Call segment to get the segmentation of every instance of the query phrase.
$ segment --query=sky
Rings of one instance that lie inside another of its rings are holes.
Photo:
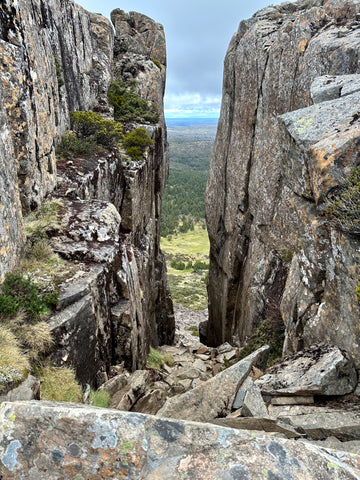
[[[184,117],[218,117],[220,108],[223,70],[223,63],[226,51],[232,36],[236,31],[241,20],[251,17],[256,11],[271,4],[279,4],[283,0],[183,0],[179,1],[161,0],[75,0],[86,9],[93,12],[100,13],[109,18],[111,10],[119,8],[127,12],[132,11],[141,12],[164,25],[167,45],[167,83],[165,97],[165,113],[167,118]]]

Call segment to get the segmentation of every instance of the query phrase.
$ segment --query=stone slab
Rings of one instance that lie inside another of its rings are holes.
[[[26,402],[4,403],[0,409],[0,469],[5,480],[17,480],[24,478],[43,480],[90,478],[105,480],[125,478],[137,480],[179,480],[186,477],[196,480],[264,480],[264,471],[269,479],[335,480],[341,478],[348,480],[360,478],[360,457],[343,452],[329,451],[307,443],[213,425],[167,419],[136,413],[122,412],[74,404],[43,402]]]

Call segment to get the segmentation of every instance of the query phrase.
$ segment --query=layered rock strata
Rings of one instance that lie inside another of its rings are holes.
[[[332,228],[324,212],[328,199],[359,161],[358,86],[360,35],[360,5],[346,0],[285,3],[264,9],[241,23],[231,42],[225,59],[222,107],[217,135],[212,157],[206,199],[206,213],[211,246],[210,257],[208,342],[213,345],[230,340],[235,333],[242,343],[267,317],[286,324],[285,352],[289,352],[325,340],[348,350],[359,368],[358,348],[360,337],[356,327],[359,311],[355,291],[359,278],[359,244],[357,238]]]
[[[165,38],[162,26],[145,16],[134,12],[128,15],[118,9],[111,15],[116,29],[103,15],[89,13],[71,0],[50,2],[22,0],[18,2],[4,2],[0,8],[0,229],[0,279],[19,264],[24,244],[22,213],[37,208],[49,194],[64,202],[66,214],[62,220],[62,231],[53,233],[50,241],[55,251],[75,265],[76,274],[62,280],[59,312],[49,320],[56,340],[54,358],[58,364],[74,365],[82,382],[99,383],[101,375],[113,363],[124,361],[128,367],[134,369],[144,364],[150,344],[171,343],[174,333],[172,306],[167,285],[165,260],[160,250],[160,223],[162,195],[168,171],[168,155],[163,110],[166,64]],[[55,148],[60,136],[70,128],[70,110],[93,110],[111,118],[113,108],[108,104],[107,91],[112,79],[134,82],[136,90],[150,104],[154,104],[160,114],[158,123],[144,126],[155,145],[138,161],[131,161],[117,148],[90,157],[56,158]]]

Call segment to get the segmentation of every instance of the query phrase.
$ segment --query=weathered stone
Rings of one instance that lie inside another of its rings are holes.
[[[283,422],[267,418],[247,418],[243,417],[230,417],[215,419],[210,422],[225,427],[229,428],[233,428],[241,430],[254,430],[258,432],[264,431],[265,432],[276,432],[282,434],[287,438],[299,438],[303,436],[303,434],[298,432],[293,426]]]
[[[77,263],[77,274],[60,285],[62,293],[60,296],[63,309],[52,315],[48,321],[54,340],[55,347],[52,356],[52,361],[59,366],[71,366],[75,368],[77,377],[82,384],[91,383],[94,387],[101,384],[100,378],[102,373],[108,370],[111,363],[112,345],[110,315],[109,316],[110,292],[106,287],[109,283],[110,274],[106,265],[98,264],[89,265]],[[70,304],[70,299],[75,300]]]
[[[355,75],[343,75],[333,76],[325,75],[321,77],[317,77],[313,82],[311,86],[311,98],[315,104],[334,99],[353,93],[360,91],[360,75],[353,74]]]
[[[109,262],[113,261],[117,253],[119,246],[119,233],[121,217],[113,204],[96,200],[92,201],[69,201],[65,203],[66,212],[62,219],[62,229],[59,234],[51,238],[51,243],[55,251],[63,256],[72,260],[76,260],[98,262]]]
[[[264,395],[343,395],[352,392],[355,388],[357,384],[357,374],[352,361],[347,354],[336,347],[324,344],[320,344],[293,355],[285,358],[281,363],[269,369],[267,373],[256,381],[261,390]]]
[[[31,375],[27,375],[29,376],[21,383],[17,387],[12,389],[5,394],[0,396],[0,403],[5,401],[10,402],[17,401],[40,400],[40,384],[39,380]]]
[[[125,387],[128,383],[128,378],[126,374],[122,373],[122,374],[117,375],[106,382],[100,386],[99,390],[104,390],[108,392],[111,396],[114,396],[114,394]]]
[[[221,345],[217,348],[218,354],[224,354],[233,350],[233,348],[229,343],[225,342],[225,343]]]
[[[329,409],[323,412],[320,407],[312,413],[297,415],[282,415],[277,418],[285,422],[289,422],[300,431],[304,432],[306,436],[315,440],[321,440],[332,436],[342,441],[360,440],[360,416],[358,412],[354,412],[342,410]]]
[[[304,405],[313,404],[314,402],[314,397],[312,396],[281,396],[279,397],[272,397],[271,400],[271,404],[276,406],[283,405]]]
[[[342,442],[334,437],[330,437],[324,440],[317,440],[301,439],[301,441],[312,443],[318,447],[322,447],[340,451],[348,452],[360,455],[360,441],[354,440],[356,441],[348,441]]]
[[[236,331],[242,343],[265,318],[275,318],[279,326],[286,324],[286,338],[285,349],[287,353],[324,340],[347,350],[359,366],[358,306],[354,292],[360,276],[358,240],[332,229],[323,213],[328,188],[335,187],[357,163],[359,134],[356,117],[351,118],[346,115],[358,109],[358,92],[321,103],[298,112],[299,134],[292,135],[276,119],[280,115],[311,106],[310,89],[314,80],[325,75],[340,77],[349,86],[354,74],[360,74],[358,58],[360,38],[352,26],[359,13],[359,5],[350,0],[336,0],[329,2],[309,2],[301,0],[265,9],[241,23],[228,48],[224,66],[223,97],[217,135],[212,155],[206,198],[206,213],[210,245],[208,344],[214,346],[227,342]],[[304,145],[301,129],[307,132],[312,141]],[[321,123],[323,138],[316,136]],[[345,27],[345,36],[337,36]],[[323,119],[321,113],[331,108]],[[352,76],[346,82],[344,75]],[[316,119],[311,115],[320,112]],[[326,118],[329,124],[326,132]]]
[[[127,384],[114,394],[111,401],[111,406],[119,410],[129,411],[137,401],[144,393],[150,376],[149,371],[145,370],[136,370],[127,380]]]
[[[188,420],[201,421],[205,422],[211,419],[221,416],[225,416],[230,413],[233,402],[238,389],[241,384],[248,375],[253,365],[262,360],[262,357],[267,354],[269,347],[266,346],[259,349],[255,352],[231,367],[225,370],[198,387],[179,396],[168,399],[166,403],[158,413],[158,415],[173,418],[180,418]]]
[[[253,381],[249,376],[246,380],[248,383],[246,387],[246,391],[242,407],[242,416],[247,417],[261,417],[265,418],[268,417],[268,412],[259,388]]]
[[[0,463],[5,480],[13,480],[26,477],[42,480],[54,480],[79,477],[79,471],[96,472],[91,475],[104,480],[117,477],[178,480],[187,475],[194,479],[227,480],[237,478],[263,480],[265,471],[268,478],[300,478],[304,480],[315,480],[356,479],[360,474],[360,460],[358,456],[335,451],[328,451],[307,443],[290,440],[212,425],[166,419],[135,413],[121,412],[78,405],[42,402],[5,403],[0,410]]]
[[[167,396],[165,390],[161,389],[152,389],[144,394],[135,404],[131,409],[131,411],[136,412],[149,414],[153,415],[157,413],[160,408],[162,407],[166,400]]]

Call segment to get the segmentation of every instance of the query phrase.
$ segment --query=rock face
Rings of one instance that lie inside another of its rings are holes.
[[[62,232],[51,232],[50,243],[56,251],[75,265],[71,278],[67,276],[60,285],[61,299],[58,312],[49,320],[56,339],[54,358],[57,364],[74,364],[82,382],[98,383],[98,379],[111,363],[125,362],[128,368],[141,368],[144,364],[150,344],[171,343],[174,335],[174,318],[166,277],[166,266],[160,247],[160,226],[162,195],[168,171],[168,154],[163,109],[166,63],[165,37],[162,26],[142,14],[114,11],[115,32],[110,21],[100,15],[87,12],[71,0],[37,1],[21,0],[17,2],[2,2],[0,9],[0,283],[6,273],[18,265],[24,247],[23,212],[36,209],[49,194],[63,201],[66,212],[62,220]],[[155,105],[159,113],[159,123],[144,126],[154,143],[140,161],[131,161],[116,147],[106,153],[74,158],[56,158],[55,149],[60,137],[70,126],[70,110],[92,110],[111,118],[113,108],[108,104],[107,93],[112,78],[126,82],[133,81],[139,94],[148,102]]]
[[[314,343],[325,341],[346,349],[359,367],[358,345],[360,340],[357,328],[359,309],[355,293],[360,273],[358,239],[331,227],[324,213],[328,197],[358,163],[359,139],[358,109],[359,101],[359,4],[345,0],[285,3],[262,10],[240,25],[230,44],[225,61],[222,107],[217,136],[212,156],[206,199],[206,212],[211,248],[210,257],[208,342],[213,345],[227,341],[236,333],[242,343],[264,319],[272,318],[286,325],[284,352],[296,351]],[[311,106],[311,95],[315,104]]]
[[[265,375],[260,378],[256,381],[256,385],[260,388],[263,395],[300,395],[344,395],[353,392],[357,384],[357,374],[352,361],[348,357],[347,353],[341,352],[339,348],[326,345],[315,345],[310,348],[286,358],[279,364],[267,371]]]
[[[196,480],[205,479],[222,480],[239,479],[287,478],[308,480],[355,479],[360,476],[360,459],[357,455],[323,449],[309,444],[211,425],[160,418],[140,414],[114,411],[76,405],[41,402],[16,402],[2,404],[0,411],[0,423],[5,427],[0,430],[0,465],[3,480],[34,478],[41,480],[88,478],[124,478],[153,480],[161,478],[177,480],[189,475]]]

